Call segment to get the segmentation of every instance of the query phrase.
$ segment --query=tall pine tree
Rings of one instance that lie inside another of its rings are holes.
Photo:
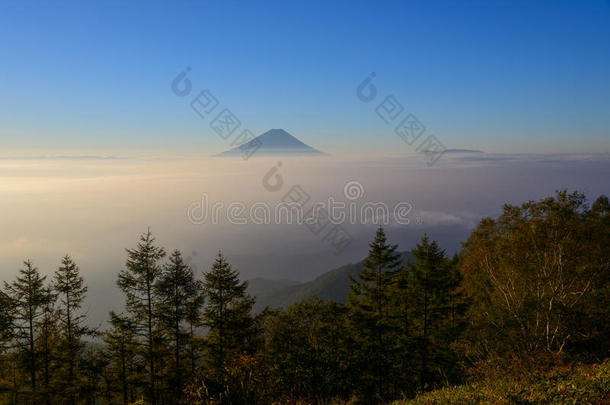
[[[180,251],[176,250],[170,255],[169,262],[165,266],[155,287],[158,297],[157,310],[161,328],[169,335],[170,347],[173,352],[173,364],[169,367],[171,376],[169,380],[172,393],[172,401],[177,403],[184,384],[184,366],[182,360],[189,338],[189,331],[184,329],[184,325],[188,320],[193,302],[198,299],[199,293],[192,269],[184,261]]]
[[[87,289],[78,267],[69,255],[65,255],[61,264],[55,274],[55,290],[59,298],[58,314],[59,313],[61,337],[58,356],[61,367],[60,383],[62,392],[69,405],[75,405],[78,392],[78,367],[84,346],[83,337],[94,334],[92,330],[85,325],[86,315],[82,311],[82,305],[87,293]]]
[[[110,372],[111,376],[110,380],[115,383],[110,389],[114,392],[119,392],[120,400],[116,401],[126,405],[135,400],[135,386],[139,379],[138,366],[136,333],[134,325],[127,316],[110,312],[110,327],[103,335],[103,339],[105,343],[105,355],[110,361]]]
[[[454,357],[450,347],[451,341],[455,338],[456,327],[459,323],[458,318],[465,310],[457,289],[461,280],[453,267],[454,262],[449,259],[436,241],[430,241],[429,236],[424,236],[419,244],[411,252],[414,261],[409,266],[409,279],[408,283],[410,310],[409,316],[415,343],[415,349],[418,366],[418,385],[420,390],[428,389],[433,385],[440,382],[441,377],[446,377],[453,364]],[[444,375],[439,375],[438,370],[445,370]]]
[[[393,308],[393,293],[397,274],[402,264],[401,255],[396,251],[398,246],[389,244],[384,230],[380,227],[377,231],[375,238],[370,244],[369,254],[365,261],[362,269],[357,277],[350,276],[351,284],[347,299],[352,325],[359,332],[356,336],[356,345],[361,348],[359,359],[363,370],[368,370],[363,376],[363,388],[366,395],[375,394],[378,400],[382,401],[390,395],[388,384],[389,375],[395,360],[393,356],[396,339],[392,337],[396,330],[396,323]]]
[[[5,282],[5,290],[10,300],[14,336],[25,364],[26,371],[29,375],[31,392],[31,401],[38,401],[38,396],[37,371],[38,371],[37,350],[36,340],[44,314],[45,308],[52,298],[44,284],[47,276],[41,276],[38,270],[30,260],[26,260],[15,281],[10,284]]]
[[[164,249],[155,245],[155,239],[149,230],[141,236],[137,248],[133,249],[127,249],[128,256],[125,269],[120,272],[117,284],[126,296],[126,307],[132,316],[138,332],[143,337],[146,350],[142,353],[148,365],[148,396],[152,405],[157,405],[156,369],[155,369],[157,317],[155,309],[157,301],[155,285],[161,273],[162,268],[159,262],[165,255]]]
[[[58,313],[55,308],[57,294],[50,286],[45,287],[48,298],[43,308],[43,313],[40,324],[40,330],[38,340],[40,341],[38,355],[42,363],[42,377],[43,388],[41,393],[46,405],[50,405],[55,394],[55,382],[54,375],[57,368],[56,360],[56,356],[58,336]]]
[[[191,379],[195,376],[196,366],[203,346],[201,337],[196,335],[196,329],[202,324],[203,318],[202,310],[205,300],[203,290],[203,284],[201,280],[196,280],[196,294],[187,302],[186,311],[186,320],[188,328],[188,347],[187,345],[188,358],[190,365],[189,379]]]
[[[206,300],[203,325],[208,328],[207,344],[209,364],[217,370],[221,371],[227,360],[238,351],[246,349],[253,325],[253,319],[251,313],[254,300],[246,291],[248,282],[239,282],[239,272],[233,269],[220,251],[210,271],[204,274],[204,292]]]

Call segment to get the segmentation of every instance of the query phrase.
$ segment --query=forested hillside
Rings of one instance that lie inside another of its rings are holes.
[[[12,280],[5,280],[0,297],[0,404],[340,404],[374,404],[415,398],[416,403],[468,403],[498,395],[529,401],[538,398],[578,400],[609,403],[607,365],[610,347],[610,205],[605,195],[588,204],[583,194],[562,191],[551,197],[518,205],[505,205],[499,218],[483,218],[455,257],[449,257],[431,236],[426,236],[405,255],[387,237],[382,227],[373,235],[365,261],[340,268],[304,285],[278,285],[278,301],[257,313],[247,285],[220,251],[210,269],[196,275],[179,252],[159,246],[149,229],[126,253],[124,267],[117,273],[117,286],[124,294],[126,305],[123,313],[110,312],[107,330],[87,328],[86,300],[87,286],[75,261],[67,254],[51,278],[42,275],[34,261],[27,259]],[[581,370],[572,375],[561,374],[561,369],[572,369]],[[522,391],[515,391],[517,385],[527,382]]]
[[[315,279],[311,281],[303,283],[279,283],[267,280],[266,286],[262,288],[260,279],[249,280],[249,287],[248,291],[257,299],[254,308],[258,313],[266,307],[275,308],[286,308],[295,303],[317,297],[324,301],[330,301],[345,304],[350,282],[349,277],[358,275],[364,264],[364,260],[357,263],[348,264],[324,273]],[[410,260],[410,254],[407,252],[401,253],[401,258],[405,263]],[[254,280],[256,290],[251,288]]]

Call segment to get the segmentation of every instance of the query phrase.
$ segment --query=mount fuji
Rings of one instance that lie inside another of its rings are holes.
[[[221,153],[215,156],[239,156],[243,155],[244,151],[253,150],[253,154],[262,156],[267,155],[286,155],[297,156],[301,155],[308,156],[321,156],[326,154],[304,143],[283,129],[272,129],[245,143],[230,150]]]

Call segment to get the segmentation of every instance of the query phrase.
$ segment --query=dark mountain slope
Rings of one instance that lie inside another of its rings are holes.
[[[258,294],[254,294],[250,288],[251,294],[256,295],[256,302],[254,308],[257,313],[262,310],[267,306],[274,308],[285,308],[294,303],[316,296],[325,301],[333,301],[341,303],[345,303],[347,294],[349,290],[349,275],[357,275],[363,266],[364,260],[357,263],[344,265],[323,274],[311,281],[278,289],[267,290],[259,289]],[[410,261],[410,254],[405,251],[402,255],[404,260]]]

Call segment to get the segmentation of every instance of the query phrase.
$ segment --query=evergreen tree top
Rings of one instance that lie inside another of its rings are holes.
[[[383,228],[379,226],[374,239],[369,245],[369,254],[364,263],[364,268],[373,272],[394,271],[398,269],[402,264],[401,255],[397,251],[398,246],[387,243],[387,237]]]

